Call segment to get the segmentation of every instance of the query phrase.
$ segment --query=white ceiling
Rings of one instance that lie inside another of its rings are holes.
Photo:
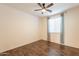
[[[54,3],[54,5],[48,9],[51,9],[53,11],[51,13],[47,12],[43,14],[41,14],[41,11],[33,11],[36,9],[40,9],[40,7],[35,3],[11,3],[7,4],[4,4],[10,7],[15,8],[18,10],[29,13],[34,15],[41,16],[48,16],[52,15],[63,12],[69,9],[74,7],[79,6],[79,3]],[[50,3],[46,4],[47,5]]]

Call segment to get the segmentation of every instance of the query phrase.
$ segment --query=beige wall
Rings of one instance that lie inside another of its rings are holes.
[[[74,7],[76,8],[71,9],[64,13],[64,20],[65,24],[64,28],[65,27],[64,33],[65,37],[64,35],[65,42],[65,46],[66,45],[74,47],[79,48],[79,7]]]
[[[30,43],[35,41],[39,40],[39,18],[36,16],[31,15],[26,13],[12,8],[5,6],[1,5],[3,6],[0,6],[0,52],[6,51],[7,50],[12,49],[16,47]]]
[[[47,17],[40,17],[40,39],[47,40]]]

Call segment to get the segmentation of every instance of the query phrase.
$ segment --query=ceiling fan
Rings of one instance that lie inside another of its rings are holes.
[[[37,9],[33,11],[40,11],[41,10],[43,15],[44,12],[51,12],[53,11],[49,9],[47,9],[55,4],[51,3],[50,4],[46,6],[46,4],[44,3],[37,3],[39,7],[40,5],[41,9]]]

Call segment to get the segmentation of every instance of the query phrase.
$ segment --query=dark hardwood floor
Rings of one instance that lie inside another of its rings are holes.
[[[34,42],[20,47],[7,51],[0,54],[0,56],[79,56],[79,49],[71,47],[60,45],[52,42],[48,42],[43,40],[39,40],[39,41]]]

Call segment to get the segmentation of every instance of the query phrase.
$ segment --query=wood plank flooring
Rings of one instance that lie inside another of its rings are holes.
[[[60,45],[52,42],[48,42],[44,40],[40,40],[35,42],[19,47],[2,53],[0,53],[0,56],[79,56],[79,49],[71,47]]]

